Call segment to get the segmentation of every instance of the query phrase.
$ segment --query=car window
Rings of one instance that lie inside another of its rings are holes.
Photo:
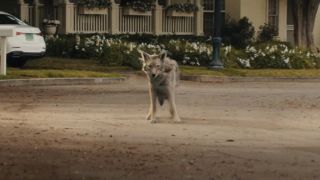
[[[4,14],[0,14],[0,24],[20,24],[20,23],[15,17],[8,15]]]

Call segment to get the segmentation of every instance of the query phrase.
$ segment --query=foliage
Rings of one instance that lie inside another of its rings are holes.
[[[155,7],[154,0],[122,0],[121,3],[122,6],[130,7],[135,10],[138,11],[143,12],[150,11]]]
[[[77,4],[83,7],[85,7],[91,9],[96,8],[100,8],[100,9],[109,7],[111,4],[110,0],[77,0]]]
[[[65,57],[72,57],[73,51],[75,44],[75,42],[73,36],[67,35],[62,38],[45,38],[47,49],[46,48],[46,53],[48,56]]]
[[[138,69],[141,67],[138,50],[142,50],[152,54],[160,53],[163,49],[167,50],[169,57],[176,60],[179,64],[193,66],[208,66],[212,59],[212,45],[210,40],[187,37],[185,38],[179,38],[175,36],[162,36],[158,37],[146,36],[144,43],[140,35],[131,36],[127,35],[112,36],[108,35],[100,35],[82,35],[79,41],[76,42],[74,36],[64,36],[54,39],[47,39],[48,55],[53,56],[87,59],[95,59],[99,60],[100,64],[108,66],[129,66]],[[253,43],[247,46],[243,49],[238,49],[231,46],[225,46],[221,48],[221,57],[226,68],[247,68],[260,69],[264,68],[297,69],[320,68],[320,56],[308,50],[304,50],[291,47],[288,43],[273,41],[262,43]]]
[[[254,28],[252,24],[247,17],[244,17],[237,22],[228,20],[225,24],[222,31],[222,35],[223,43],[226,45],[231,45],[237,48],[244,48],[253,42],[253,40],[255,32]]]
[[[258,41],[260,42],[264,42],[271,41],[275,38],[274,37],[278,36],[278,30],[273,26],[268,24],[264,24],[264,25],[259,27],[260,31],[258,35]]]
[[[318,64],[320,56],[310,51],[296,48],[292,48],[285,43],[280,42],[266,43],[257,44],[254,46],[247,46],[245,50],[245,55],[242,57],[238,57],[237,59],[240,64],[243,68],[249,68],[260,69],[266,68],[289,69],[302,69],[319,68]]]
[[[170,5],[166,8],[168,10],[166,11],[173,10],[174,10],[178,12],[185,12],[189,13],[198,11],[199,9],[195,4],[188,2],[186,3],[178,3]]]
[[[166,6],[167,4],[167,0],[158,0],[159,5]]]

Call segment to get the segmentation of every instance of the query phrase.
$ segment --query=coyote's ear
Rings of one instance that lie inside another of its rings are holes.
[[[144,63],[145,62],[150,60],[150,55],[147,53],[143,51],[139,50],[137,51],[139,52],[141,56],[140,61],[141,59]]]
[[[168,52],[164,51],[160,54],[160,58],[163,62],[167,57],[167,53]]]
[[[174,65],[170,63],[164,63],[164,67],[163,65],[164,69],[164,71],[167,72],[169,72],[173,70]]]

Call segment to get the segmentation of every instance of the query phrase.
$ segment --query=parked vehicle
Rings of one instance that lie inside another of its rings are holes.
[[[10,14],[0,11],[0,25],[14,25],[16,28],[16,36],[7,38],[7,61],[9,66],[18,67],[22,67],[28,60],[37,58],[45,56],[46,46],[45,41],[39,28],[33,27],[25,23],[19,19]]]

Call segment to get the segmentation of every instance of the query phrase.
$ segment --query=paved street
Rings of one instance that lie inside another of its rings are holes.
[[[159,124],[150,124],[145,118],[148,106],[147,85],[143,77],[132,77],[127,82],[120,84],[97,86],[6,87],[0,89],[0,180],[94,180],[127,179],[139,180],[146,179],[170,179],[179,180],[184,179],[207,180],[228,179],[320,179],[320,83],[205,83],[183,82],[177,90],[177,107],[183,123],[175,124],[170,118],[166,105],[158,110]]]

